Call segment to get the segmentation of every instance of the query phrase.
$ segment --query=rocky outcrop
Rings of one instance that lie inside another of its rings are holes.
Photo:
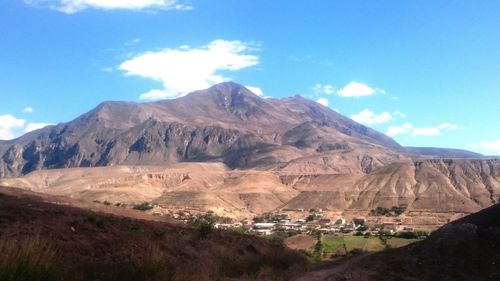
[[[279,100],[260,98],[242,86],[234,83],[222,83],[206,90],[196,91],[180,99],[141,104],[129,102],[104,102],[94,109],[70,122],[47,127],[25,135],[15,140],[0,142],[0,177],[12,177],[43,169],[104,166],[122,164],[134,165],[169,164],[181,162],[206,161],[222,162],[232,168],[244,168],[279,169],[284,166],[287,171],[297,169],[311,172],[347,173],[358,172],[367,173],[375,168],[402,157],[399,151],[401,147],[391,138],[353,121],[315,102],[299,97],[295,97]],[[323,158],[337,159],[342,154],[351,159],[338,166],[335,161],[324,161]]]

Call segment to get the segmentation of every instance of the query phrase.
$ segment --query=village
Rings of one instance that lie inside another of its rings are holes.
[[[133,209],[147,212],[155,216],[164,216],[184,224],[196,224],[202,221],[209,221],[213,229],[230,230],[236,230],[242,232],[264,236],[268,236],[278,233],[301,234],[313,234],[317,233],[328,234],[375,236],[380,235],[393,236],[404,233],[414,238],[424,238],[431,229],[416,229],[405,224],[401,216],[407,207],[403,205],[386,208],[378,207],[372,210],[365,216],[346,216],[341,213],[334,213],[320,208],[314,209],[283,209],[270,213],[266,213],[249,218],[239,220],[225,216],[219,215],[212,211],[203,212],[195,209],[167,209],[159,205],[146,202],[133,206]],[[108,201],[102,202],[95,201],[93,202],[111,205]],[[114,206],[127,207],[124,204]]]
[[[289,232],[305,234],[311,234],[319,232],[326,234],[333,234],[378,235],[382,233],[385,235],[393,235],[399,232],[410,232],[414,231],[412,228],[406,227],[402,224],[401,219],[394,217],[389,218],[381,222],[371,221],[364,217],[356,217],[349,219],[339,216],[334,217],[326,215],[322,209],[314,209],[306,210],[300,209],[293,212],[283,212],[269,213],[249,219],[245,219],[240,221],[235,221],[228,218],[215,215],[211,212],[207,212],[204,216],[212,216],[214,219],[214,228],[226,230],[241,229],[246,232],[264,236],[282,232]],[[186,210],[177,211],[169,216],[183,223],[189,223],[194,221],[203,214]]]

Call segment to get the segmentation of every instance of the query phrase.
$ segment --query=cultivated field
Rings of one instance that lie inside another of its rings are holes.
[[[385,249],[386,247],[378,236],[374,236],[366,237],[362,236],[344,235],[324,235],[322,240],[324,247],[324,256],[329,257],[333,255],[344,255],[356,249],[360,249],[364,251],[371,252],[380,251]],[[402,247],[415,242],[420,240],[418,239],[405,239],[393,237],[388,237],[387,242],[388,247],[395,248]]]

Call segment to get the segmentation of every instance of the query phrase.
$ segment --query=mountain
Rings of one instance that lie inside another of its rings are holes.
[[[281,99],[268,99],[260,98],[241,85],[229,81],[176,99],[149,103],[119,102],[105,102],[70,122],[47,127],[24,135],[17,139],[0,142],[0,184],[91,201],[98,200],[131,205],[147,201],[169,208],[192,208],[201,211],[213,211],[237,218],[282,209],[309,209],[318,208],[346,215],[365,215],[377,207],[390,208],[403,205],[407,208],[402,217],[408,225],[439,226],[458,216],[477,211],[497,202],[500,196],[500,161],[467,151],[450,149],[403,147],[387,136],[355,122],[316,102],[297,96]]]
[[[457,149],[442,148],[426,147],[404,147],[404,151],[408,154],[416,158],[423,158],[427,157],[434,158],[459,158],[466,159],[470,158],[472,159],[485,158],[484,155],[465,150]]]
[[[306,281],[311,280],[324,281],[328,280],[359,281],[371,280],[406,281],[420,280],[424,281],[439,280],[447,281],[456,280],[486,281],[500,280],[500,219],[500,203],[479,212],[448,224],[442,227],[425,240],[397,249],[392,249],[381,252],[355,257],[333,264],[324,264],[308,273],[292,280],[299,281]]]
[[[128,165],[146,165],[169,164],[181,162],[222,162],[231,168],[255,168],[289,172],[312,173],[365,173],[396,160],[406,159],[399,144],[385,135],[355,122],[313,101],[297,96],[280,100],[260,98],[241,85],[229,82],[216,85],[206,90],[196,91],[178,99],[142,104],[130,102],[105,102],[72,121],[41,129],[14,140],[0,143],[0,177],[13,177],[42,169],[103,166],[123,164]]]

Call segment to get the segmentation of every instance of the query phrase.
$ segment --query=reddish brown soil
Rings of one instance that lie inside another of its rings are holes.
[[[278,244],[274,244],[258,237],[225,232],[214,231],[204,237],[197,228],[186,226],[143,220],[88,211],[82,209],[43,202],[45,199],[23,193],[15,194],[16,190],[0,188],[0,240],[16,243],[35,236],[43,238],[58,252],[54,261],[58,280],[286,280],[297,270],[302,270],[307,264],[306,258]]]
[[[292,249],[296,250],[300,250],[311,251],[314,247],[317,241],[316,240],[313,236],[304,234],[300,234],[288,238],[284,240],[285,245]]]

